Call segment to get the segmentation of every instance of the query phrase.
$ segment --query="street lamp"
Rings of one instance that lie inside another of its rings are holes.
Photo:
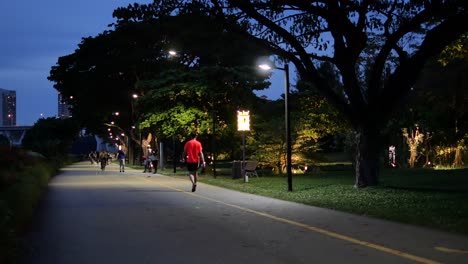
[[[285,125],[286,139],[287,153],[286,168],[287,172],[288,190],[290,193],[292,190],[292,165],[291,167],[292,159],[291,141],[290,124],[290,119],[289,96],[290,92],[289,69],[289,63],[285,62],[283,68],[275,66],[272,67],[268,64],[260,64],[258,67],[263,70],[267,71],[272,69],[272,68],[285,71]]]
[[[13,115],[12,114],[8,114],[8,118],[10,122],[10,126],[13,126]]]

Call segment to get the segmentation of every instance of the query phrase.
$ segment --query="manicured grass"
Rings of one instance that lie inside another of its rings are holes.
[[[332,209],[363,215],[438,229],[458,233],[468,234],[468,169],[447,171],[414,169],[415,170],[382,170],[379,186],[357,189],[353,187],[354,181],[353,171],[338,171],[322,172],[317,174],[293,175],[293,192],[287,192],[287,180],[285,176],[263,176],[258,178],[250,177],[248,183],[244,183],[243,179],[233,179],[229,176],[219,176],[215,178],[208,174],[201,174],[200,182],[249,193]],[[186,172],[182,170],[175,175],[167,170],[161,172],[170,176],[186,175]]]

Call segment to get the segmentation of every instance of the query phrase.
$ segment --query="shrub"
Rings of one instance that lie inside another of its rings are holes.
[[[55,160],[48,160],[42,157],[36,155],[32,155],[27,152],[20,149],[14,149],[6,151],[3,149],[0,156],[7,158],[0,161],[1,165],[8,165],[0,167],[0,263],[17,263],[20,250],[18,236],[26,225],[30,222],[40,199],[51,177],[56,174],[57,170],[63,164]]]

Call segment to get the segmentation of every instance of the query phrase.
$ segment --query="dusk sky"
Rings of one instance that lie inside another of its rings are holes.
[[[53,83],[47,80],[51,67],[55,65],[59,57],[73,53],[83,37],[95,36],[108,29],[107,25],[115,21],[111,14],[115,8],[129,5],[136,2],[142,4],[151,3],[151,0],[134,1],[130,0],[81,0],[77,1],[65,0],[49,0],[35,1],[17,0],[13,1],[0,1],[0,88],[16,91],[17,109],[16,125],[33,125],[40,117],[53,117],[57,115],[57,92],[53,87]],[[260,91],[259,96],[264,94],[275,100],[283,92],[284,82],[284,72],[274,73],[272,80],[275,84],[269,91]]]

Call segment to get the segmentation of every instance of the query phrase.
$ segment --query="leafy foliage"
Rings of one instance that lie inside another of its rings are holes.
[[[254,98],[253,89],[265,89],[264,77],[252,74],[253,70],[251,63],[252,54],[265,55],[264,51],[257,46],[232,33],[225,32],[221,24],[217,23],[199,8],[190,4],[182,5],[176,1],[158,1],[148,5],[136,4],[115,10],[114,15],[117,19],[113,30],[106,31],[96,37],[85,38],[74,53],[60,58],[57,66],[53,67],[49,79],[56,82],[54,87],[59,90],[73,107],[73,114],[90,132],[103,136],[107,133],[102,124],[115,121],[116,125],[138,143],[138,132],[149,131],[163,137],[172,137],[175,132],[180,139],[184,138],[188,129],[196,129],[210,132],[208,124],[219,124],[218,129],[222,130],[230,117],[240,105],[249,105],[247,98]],[[177,50],[177,56],[168,56],[168,50]],[[135,131],[129,128],[136,124],[141,124]],[[130,99],[133,94],[139,96],[135,102]],[[120,112],[118,120],[111,113]],[[201,120],[183,120],[189,118],[204,118]],[[190,113],[181,113],[190,108]],[[215,116],[207,113],[216,112]],[[229,50],[224,48],[231,45]]]
[[[62,164],[57,160],[46,160],[36,155],[32,155],[23,149],[17,148],[1,149],[0,150],[0,253],[0,263],[20,263],[24,248],[22,246],[21,240],[26,226],[30,223],[42,195],[46,189],[48,181],[57,171]]]
[[[430,140],[426,140],[424,152],[428,160],[444,166],[451,166],[456,163],[461,164],[461,161],[454,162],[456,149],[463,150],[463,139],[467,137],[468,129],[468,125],[467,91],[466,78],[465,73],[468,69],[468,64],[466,60],[455,60],[443,66],[438,60],[434,59],[427,63],[422,72],[420,77],[408,99],[409,103],[407,107],[400,111],[404,114],[398,117],[398,125],[406,127],[419,126],[425,131],[430,134]],[[445,155],[449,152],[453,152],[449,155]]]
[[[414,85],[425,63],[435,55],[439,54],[452,42],[468,31],[468,10],[466,1],[323,1],[258,1],[220,0],[206,2],[212,9],[214,15],[224,19],[228,30],[236,31],[236,26],[230,27],[234,19],[237,24],[247,25],[249,30],[246,38],[261,44],[283,60],[294,63],[302,81],[314,84],[319,92],[335,107],[351,127],[357,132],[356,171],[356,186],[378,185],[378,175],[379,155],[383,148],[383,131],[395,110],[404,101]],[[329,62],[337,72],[341,86],[334,86],[319,70],[320,62]]]
[[[54,158],[63,159],[69,152],[74,140],[78,135],[80,128],[79,124],[72,118],[67,119],[48,118],[44,119],[39,119],[34,125],[34,126],[27,131],[22,142],[24,148],[37,152],[49,158]]]
[[[297,87],[298,92],[295,96],[296,104],[295,112],[297,127],[297,136],[296,143],[302,151],[307,153],[326,150],[331,151],[341,150],[342,147],[331,144],[325,140],[331,137],[336,139],[346,132],[349,125],[342,117],[334,106],[322,95],[318,92],[318,88],[312,83],[299,81]],[[339,80],[339,76],[331,64],[326,62],[321,64],[319,68],[320,74],[326,78],[334,91],[343,91],[342,85]]]
[[[281,100],[274,101],[260,100],[255,106],[254,113],[251,117],[252,123],[252,131],[247,134],[247,150],[247,154],[250,159],[258,160],[262,166],[268,166],[273,168],[276,173],[284,172],[286,161],[286,151],[284,109],[284,102]]]
[[[446,66],[452,62],[463,61],[464,59],[465,63],[468,59],[468,35],[464,33],[460,38],[456,40],[445,48],[441,54],[438,60],[443,66]]]

